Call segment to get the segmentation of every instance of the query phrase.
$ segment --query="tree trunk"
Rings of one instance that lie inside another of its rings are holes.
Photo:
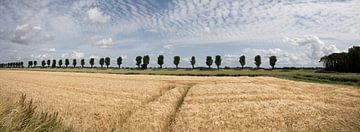
[[[217,70],[218,69],[221,67],[217,66]]]
[[[176,69],[178,69],[178,65],[176,65]]]
[[[192,69],[194,69],[194,65],[192,65]]]
[[[160,65],[160,69],[162,69],[162,65]]]

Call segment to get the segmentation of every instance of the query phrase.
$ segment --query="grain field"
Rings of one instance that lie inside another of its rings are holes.
[[[349,86],[309,83],[292,81],[269,77],[205,77],[171,76],[129,75],[121,75],[86,73],[41,72],[29,71],[14,71],[0,70],[0,99],[6,100],[17,99],[21,94],[25,94],[30,98],[32,98],[40,111],[59,112],[59,116],[64,119],[65,124],[73,127],[75,131],[360,131],[360,88]]]

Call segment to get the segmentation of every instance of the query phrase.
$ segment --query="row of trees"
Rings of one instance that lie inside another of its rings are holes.
[[[53,68],[58,67],[62,67],[64,64],[66,68],[70,65],[70,61],[69,59],[65,59],[63,64],[63,60],[58,60],[58,61],[54,59],[55,60],[42,60],[41,62],[41,66],[44,67],[51,67]],[[139,69],[147,69],[147,67],[150,61],[150,57],[147,55],[143,56],[138,56],[135,58],[136,64]],[[212,57],[213,56],[207,56],[206,59],[206,64],[210,69],[214,62],[217,67],[219,70],[222,62],[222,59],[220,55],[216,55],[215,57],[215,62]],[[105,64],[107,68],[108,68],[110,64],[110,57],[106,57],[105,58],[101,58],[100,57],[99,62],[102,69]],[[164,63],[164,56],[160,54],[157,58],[157,63],[159,66],[160,69]],[[277,60],[276,56],[271,56],[270,58],[269,56],[269,61],[270,65],[271,65],[273,69],[275,65]],[[259,68],[261,64],[261,55],[257,55],[254,60],[256,65],[258,69]],[[178,66],[180,63],[180,56],[174,56],[173,60],[173,64],[178,68]],[[239,62],[242,68],[245,66],[245,56],[241,56],[239,59]],[[37,65],[37,61],[28,61],[28,67],[36,67]],[[192,66],[192,68],[195,68],[196,60],[195,56],[192,56],[190,62]],[[119,68],[121,67],[123,59],[122,57],[118,57],[117,60],[117,64]],[[9,63],[5,64],[1,64],[0,66],[3,67],[14,67],[13,63]],[[92,68],[95,64],[95,60],[94,58],[90,58],[89,63],[91,67]],[[75,68],[77,64],[77,59],[73,59],[71,64],[72,64]],[[85,63],[85,59],[81,59],[80,62],[81,67],[84,67]],[[19,66],[17,65],[15,66],[17,67],[23,67],[23,62],[16,62],[16,64],[20,63],[19,64]]]
[[[325,67],[325,70],[343,72],[355,72],[359,73],[360,71],[360,46],[353,46],[353,47],[348,49],[348,53],[343,52],[341,53],[333,53],[329,55],[323,57],[319,60],[324,64]]]

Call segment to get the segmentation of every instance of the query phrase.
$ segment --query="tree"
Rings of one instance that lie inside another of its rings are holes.
[[[173,63],[175,64],[176,68],[177,70],[178,68],[178,66],[180,62],[180,56],[174,56],[174,60]]]
[[[241,65],[242,69],[243,69],[244,65],[246,64],[245,57],[243,54],[239,59],[239,61]]]
[[[65,65],[67,69],[68,65],[70,65],[70,63],[69,59],[65,59]]]
[[[56,66],[56,61],[57,60],[53,59],[52,64],[52,68],[55,68]]]
[[[85,59],[81,59],[81,65],[83,69],[85,64]]]
[[[117,64],[120,69],[122,62],[122,57],[120,55],[117,59]]]
[[[257,66],[258,70],[261,64],[261,56],[260,55],[256,55],[254,61],[255,59],[255,65]]]
[[[217,67],[217,69],[220,69],[220,67],[222,60],[220,55],[216,55],[215,58],[215,63]]]
[[[23,68],[24,66],[23,67],[23,62],[21,60],[20,65],[20,67]]]
[[[102,69],[105,62],[105,59],[104,58],[100,58],[99,63],[101,66]]]
[[[62,59],[61,58],[58,62],[59,67],[61,68],[61,67],[63,63]]]
[[[162,67],[162,66],[164,63],[164,56],[163,55],[159,55],[157,59],[157,63],[160,67],[161,69]]]
[[[142,57],[141,56],[137,56],[136,59],[136,64],[138,67],[138,69],[140,69],[141,61],[142,61]]]
[[[42,60],[42,67],[44,68],[46,64],[46,61],[44,60]]]
[[[213,60],[211,56],[207,56],[206,59],[206,64],[209,68],[210,70],[212,63],[213,65]]]
[[[32,61],[28,61],[28,68],[32,67],[33,63]]]
[[[277,60],[276,56],[273,56],[269,57],[269,62],[272,68],[273,70],[275,65],[277,61]]]
[[[34,62],[33,60],[33,64],[35,68],[37,64],[37,63],[36,59]]]
[[[196,62],[195,56],[192,56],[190,62],[192,66],[193,70],[194,68],[194,66]]]
[[[146,54],[143,58],[142,70],[143,69],[147,69],[147,67],[150,61],[150,57],[147,55]]]
[[[107,67],[108,68],[110,64],[110,57],[106,57],[105,60],[105,64]]]
[[[94,58],[90,58],[90,61],[89,62],[91,66],[92,69],[95,61]]]
[[[47,64],[49,68],[50,67],[51,61],[52,60],[47,60]]]
[[[348,71],[355,72],[359,73],[360,71],[360,46],[354,46],[348,49],[348,51],[349,63],[350,67]]]
[[[74,67],[75,68],[77,64],[77,60],[75,59],[73,59],[73,63],[72,63]]]

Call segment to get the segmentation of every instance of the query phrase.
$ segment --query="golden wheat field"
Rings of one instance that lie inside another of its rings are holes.
[[[360,131],[360,89],[352,86],[321,84],[292,81],[269,77],[205,77],[171,76],[131,75],[122,75],[87,73],[40,72],[32,71],[14,71],[0,70],[0,99],[11,99],[16,100],[22,93],[33,99],[38,111],[58,112],[66,125],[72,126],[74,131],[205,131]]]

